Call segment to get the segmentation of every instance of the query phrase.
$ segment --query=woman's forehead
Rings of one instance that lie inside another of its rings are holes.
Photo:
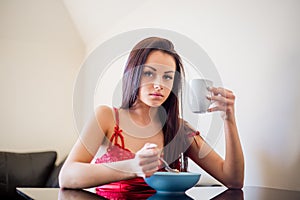
[[[176,69],[176,63],[174,57],[167,53],[158,50],[156,51],[152,51],[148,56],[145,63],[145,66],[150,66],[157,70],[162,71],[160,70],[171,71],[175,71]]]

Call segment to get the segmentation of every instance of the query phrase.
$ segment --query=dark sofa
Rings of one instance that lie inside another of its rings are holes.
[[[22,197],[18,195],[16,191],[16,187],[59,187],[58,179],[58,175],[64,161],[63,161],[57,165],[55,163],[57,158],[57,154],[55,151],[35,152],[24,153],[6,152],[1,151],[0,154],[0,199],[22,199]]]

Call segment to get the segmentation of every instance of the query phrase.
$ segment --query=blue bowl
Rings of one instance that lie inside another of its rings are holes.
[[[152,196],[147,199],[148,200],[192,200],[194,199],[184,193],[175,193],[167,192],[169,193],[158,192],[160,193],[156,193]]]
[[[169,192],[176,193],[184,193],[184,192],[192,187],[199,181],[201,174],[188,172],[173,173],[171,172],[157,172],[152,175],[152,176],[145,178],[145,182],[151,187],[157,191],[157,193],[171,193]]]

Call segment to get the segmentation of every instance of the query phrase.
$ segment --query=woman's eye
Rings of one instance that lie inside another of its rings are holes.
[[[172,80],[173,78],[173,77],[169,75],[165,75],[162,77],[166,80]]]
[[[153,73],[149,71],[145,71],[147,72],[144,72],[144,76],[148,77],[152,77],[153,75]]]

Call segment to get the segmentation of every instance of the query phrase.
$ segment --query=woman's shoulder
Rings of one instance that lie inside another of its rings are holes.
[[[181,118],[180,119],[180,127],[186,132],[195,132],[196,130],[189,122]]]
[[[113,109],[112,107],[105,105],[100,105],[95,108],[95,112],[96,114],[101,113],[112,113]]]
[[[113,108],[110,107],[106,105],[100,105],[95,108],[95,115],[98,122],[102,124],[107,124],[114,123],[115,119],[114,121],[114,113]]]

